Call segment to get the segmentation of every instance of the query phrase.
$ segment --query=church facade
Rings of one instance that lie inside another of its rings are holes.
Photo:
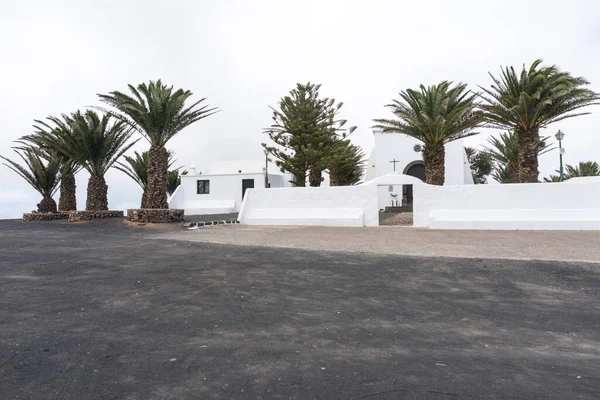
[[[406,135],[393,133],[386,133],[376,127],[373,131],[375,145],[367,165],[365,179],[367,181],[393,172],[400,173],[416,177],[425,181],[425,170],[422,155],[422,142]],[[474,183],[465,150],[463,140],[460,139],[449,143],[445,147],[445,185],[465,185]],[[379,208],[381,209],[387,206],[393,206],[412,203],[412,186],[407,186],[379,187]]]

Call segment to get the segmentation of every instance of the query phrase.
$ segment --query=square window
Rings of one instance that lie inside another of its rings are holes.
[[[208,180],[198,180],[197,183],[197,194],[209,194],[210,190],[210,181]]]

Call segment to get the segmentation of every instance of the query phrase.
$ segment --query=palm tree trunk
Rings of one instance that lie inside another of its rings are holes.
[[[342,177],[338,174],[330,170],[330,186],[342,186]]]
[[[58,207],[59,211],[72,211],[77,209],[76,196],[76,183],[74,175],[71,173],[66,173],[61,178],[59,203]]]
[[[323,180],[322,175],[322,171],[318,170],[311,169],[309,175],[309,183],[311,187],[320,187],[322,180]]]
[[[49,196],[45,196],[42,200],[38,205],[38,212],[43,213],[57,212],[57,207],[56,203],[53,198]]]
[[[147,195],[147,191],[145,188],[142,195],[141,206],[141,208],[149,208],[147,207],[146,206],[147,201],[146,199]]]
[[[91,175],[88,181],[87,193],[86,206],[86,210],[108,210],[107,190],[108,188],[104,178],[105,176]]]
[[[425,166],[426,183],[441,186],[445,183],[445,149],[443,143],[436,143],[434,144],[425,144],[423,153],[423,157]]]
[[[535,129],[527,131],[517,132],[518,153],[519,161],[519,183],[537,183],[539,176],[538,162],[539,140],[539,130]]]
[[[148,155],[148,170],[147,168],[148,181],[143,202],[143,208],[158,209],[168,209],[167,196],[168,166],[168,152],[164,147],[151,145]]]
[[[509,182],[507,183],[519,183],[520,181],[519,174],[519,170],[518,166],[508,166],[509,170]]]

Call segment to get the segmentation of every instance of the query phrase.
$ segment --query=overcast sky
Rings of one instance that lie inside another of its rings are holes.
[[[371,120],[391,116],[383,106],[401,90],[446,80],[467,82],[473,90],[479,85],[490,85],[488,70],[497,75],[501,65],[521,66],[538,58],[591,81],[590,88],[600,92],[600,3],[596,0],[555,1],[510,0],[400,1],[304,0],[90,1],[22,1],[0,0],[0,73],[5,94],[0,97],[0,154],[12,157],[11,142],[31,131],[32,120],[100,104],[95,94],[126,89],[126,85],[160,78],[167,84],[191,90],[196,98],[207,97],[207,102],[223,111],[181,132],[167,147],[174,150],[179,165],[196,165],[201,171],[217,160],[256,159],[263,157],[260,143],[267,138],[261,131],[271,123],[270,107],[299,82],[322,83],[321,94],[344,101],[342,116],[359,127],[352,139],[369,153],[372,147]],[[593,107],[591,115],[557,123],[542,134],[553,135],[559,128],[565,132],[566,164],[589,160],[600,161],[600,107]],[[41,197],[14,173],[0,165],[0,218],[15,218],[35,207]],[[107,176],[110,209],[138,207],[141,192],[125,174],[113,170]],[[541,176],[546,176],[558,167],[558,155],[555,151],[541,158]],[[79,207],[84,208],[87,176],[81,172],[76,181]],[[468,140],[469,146],[484,143],[489,131]],[[140,141],[135,149],[146,150],[149,144]]]

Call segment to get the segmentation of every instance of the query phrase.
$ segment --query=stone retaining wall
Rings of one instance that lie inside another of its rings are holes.
[[[119,210],[92,210],[90,211],[86,210],[84,211],[71,211],[69,214],[69,222],[76,222],[93,220],[97,219],[116,218],[124,218],[124,212]]]
[[[132,222],[145,223],[178,223],[184,221],[184,209],[127,209],[127,220]]]
[[[69,212],[44,213],[32,212],[34,213],[24,213],[22,220],[23,222],[40,221],[48,221],[68,219],[69,217]]]

